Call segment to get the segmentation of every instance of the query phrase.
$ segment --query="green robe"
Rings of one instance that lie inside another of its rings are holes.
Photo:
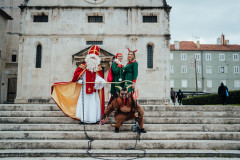
[[[111,67],[112,68],[113,82],[120,82],[119,80],[121,77],[123,82],[124,79],[124,75],[123,70],[124,72],[124,67],[118,67],[118,64],[114,62],[113,63]],[[111,84],[111,88],[110,92],[113,96],[117,96],[117,90],[119,93],[119,88],[114,87],[117,86],[123,87],[125,85],[122,83],[118,83],[120,84]]]
[[[125,82],[125,88],[126,87],[128,87],[126,86],[133,84],[131,83],[134,82],[135,84],[137,79],[138,73],[138,62],[136,60],[132,61],[133,62],[127,64],[125,68],[124,75],[124,77],[125,81],[127,80],[132,81],[132,82]],[[132,92],[132,87],[129,87],[128,90],[128,92]]]

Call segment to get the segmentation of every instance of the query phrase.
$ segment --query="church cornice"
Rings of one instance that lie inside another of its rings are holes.
[[[170,10],[173,7],[169,6],[25,6],[23,9],[22,6],[20,6],[18,7],[22,9],[20,10],[23,10],[27,8],[28,9],[35,9],[39,10],[43,9],[47,10],[52,9],[59,9],[57,8],[62,9],[107,9],[111,8],[118,9],[126,9],[124,10],[133,9],[139,9],[143,10],[156,9],[163,9],[167,10],[166,9]]]
[[[166,34],[21,34],[20,32],[19,36],[32,37],[71,37],[75,38],[73,37],[80,38],[78,37],[82,38],[91,36],[95,36],[110,37],[129,37],[133,36],[144,37],[166,37]]]

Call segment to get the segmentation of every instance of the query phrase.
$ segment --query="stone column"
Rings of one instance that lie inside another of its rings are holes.
[[[18,70],[17,85],[17,93],[16,97],[14,101],[14,103],[27,103],[27,100],[22,98],[22,94],[21,96],[22,90],[22,68],[23,60],[24,44],[24,37],[20,37],[19,40],[19,48],[18,63]]]

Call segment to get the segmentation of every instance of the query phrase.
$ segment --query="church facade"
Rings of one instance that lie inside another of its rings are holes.
[[[132,50],[138,50],[136,54],[136,58],[139,64],[139,75],[137,79],[136,87],[139,91],[139,99],[144,103],[148,103],[157,102],[163,104],[169,104],[170,84],[169,72],[170,62],[170,44],[169,15],[171,7],[167,5],[165,1],[155,0],[146,0],[142,1],[128,0],[62,0],[54,1],[40,0],[31,0],[20,6],[21,12],[21,31],[19,41],[18,70],[17,85],[17,95],[14,103],[47,103],[51,102],[51,86],[56,82],[65,82],[70,81],[76,68],[84,59],[89,47],[95,44],[100,47],[100,56],[102,60],[101,64],[103,68],[105,80],[114,55],[119,52],[123,53],[124,64],[127,64],[127,59],[128,47]],[[105,88],[106,102],[109,98],[110,85]]]

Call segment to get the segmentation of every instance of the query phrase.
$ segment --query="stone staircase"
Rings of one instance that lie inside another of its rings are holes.
[[[133,121],[125,122],[117,135],[114,130],[108,123],[102,126],[97,125],[86,125],[87,134],[91,137],[95,139],[92,143],[91,157],[139,157],[143,156],[143,148],[146,152],[145,157],[240,157],[240,106],[169,106],[147,105],[141,105],[145,111],[144,128],[149,132],[141,135],[141,140],[137,145],[137,150],[124,150],[135,145],[136,134],[130,131]],[[78,125],[79,121],[67,117],[56,105],[50,104],[0,104],[0,158],[7,157],[88,157],[86,150],[88,146],[88,141],[85,137],[84,132],[83,125]],[[110,121],[114,121],[112,116]]]

